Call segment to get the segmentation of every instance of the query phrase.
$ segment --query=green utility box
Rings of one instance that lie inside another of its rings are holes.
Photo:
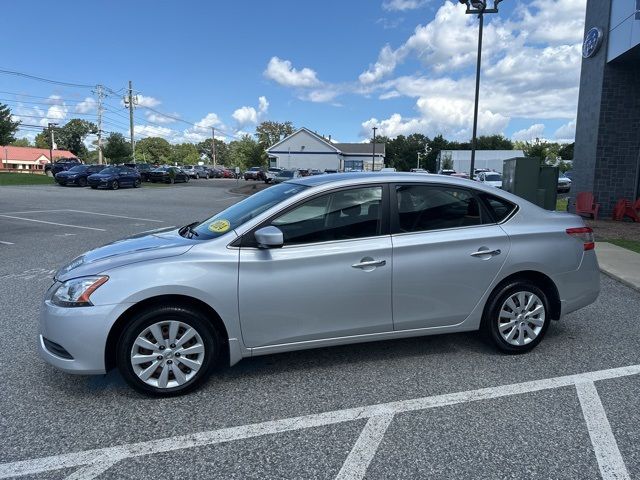
[[[523,157],[518,157],[504,160],[503,165],[503,174],[502,189],[519,196],[548,210],[555,210],[557,197],[557,186],[559,171],[558,167],[546,166],[537,158]]]

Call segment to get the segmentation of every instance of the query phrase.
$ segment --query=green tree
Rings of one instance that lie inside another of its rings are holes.
[[[88,152],[87,148],[84,143],[85,138],[89,135],[97,132],[97,127],[94,123],[81,119],[71,119],[63,127],[58,127],[54,130],[55,134],[55,142],[58,149],[69,151],[81,158],[84,158]],[[47,130],[46,134],[49,135]]]
[[[135,154],[138,161],[142,161],[150,163],[167,163],[171,157],[172,151],[172,146],[168,141],[160,137],[149,137],[140,140],[135,144],[136,150]]]
[[[386,163],[400,171],[406,171],[416,167],[419,152],[421,155],[421,167],[424,167],[426,159],[424,155],[426,146],[428,145],[429,139],[424,134],[416,133],[408,136],[398,135],[395,139],[390,140],[385,137],[377,137],[376,141],[380,143],[385,143],[386,157]]]
[[[131,145],[126,140],[123,134],[114,132],[108,136],[103,147],[104,156],[109,160],[109,163],[123,163],[128,161],[131,159],[132,151]]]
[[[8,145],[15,141],[15,134],[18,129],[21,122],[12,120],[11,113],[9,106],[0,103],[0,145]]]
[[[477,138],[477,150],[510,150],[514,149],[514,145],[512,141],[502,135],[497,134],[495,135],[481,136]]]
[[[230,142],[229,147],[229,152],[230,166],[237,166],[244,170],[256,166],[266,166],[266,155],[264,155],[264,150],[260,143],[255,140],[249,135],[243,135],[240,140]]]
[[[197,148],[195,144],[189,143],[181,143],[181,144],[172,145],[172,149],[170,159],[172,163],[176,163],[182,165],[192,165],[197,164],[200,159],[200,156]]]
[[[34,143],[37,148],[41,148],[48,149],[50,148],[50,135],[48,131],[49,130],[43,130],[43,131],[37,134],[34,140]]]
[[[422,168],[425,168],[431,172],[435,172],[438,168],[437,159],[438,156],[442,150],[453,149],[451,143],[444,138],[442,134],[439,134],[430,141],[428,143],[429,152],[427,156],[427,164]],[[443,168],[441,164],[439,168]]]
[[[291,121],[284,122],[268,121],[263,121],[257,126],[255,135],[260,145],[265,149],[273,145],[285,137],[291,135],[294,131],[294,127]]]
[[[562,145],[558,152],[559,156],[564,160],[572,160],[574,157],[574,150],[575,142],[571,143]]]
[[[216,156],[216,165],[229,165],[230,158],[229,157],[229,146],[223,141],[215,138]],[[212,138],[208,138],[205,140],[197,144],[197,148],[201,158],[205,159],[209,163],[213,163],[212,152]]]
[[[23,138],[14,140],[11,144],[12,146],[25,147],[31,147],[32,145],[29,139],[25,137]]]

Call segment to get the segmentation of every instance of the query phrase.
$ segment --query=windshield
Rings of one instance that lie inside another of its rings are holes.
[[[215,238],[219,237],[231,230],[240,226],[259,215],[270,208],[309,187],[306,186],[286,183],[282,183],[268,188],[257,193],[235,204],[198,225],[193,229],[199,234],[195,237],[199,240]]]
[[[87,169],[87,167],[83,165],[77,165],[79,166],[75,166],[70,169],[69,168],[69,172],[82,172]]]
[[[155,172],[163,172],[168,171],[168,167],[159,167],[153,170]]]
[[[102,174],[111,174],[118,173],[118,169],[114,167],[110,167],[106,168],[99,172]]]
[[[486,181],[501,181],[501,176],[498,174],[488,174],[484,177]]]

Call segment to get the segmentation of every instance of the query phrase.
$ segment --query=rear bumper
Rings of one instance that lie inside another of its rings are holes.
[[[557,275],[552,278],[557,287],[561,303],[561,316],[565,315],[589,305],[595,301],[599,295],[600,291],[600,273],[597,258],[594,250],[584,252],[581,264],[577,270]]]

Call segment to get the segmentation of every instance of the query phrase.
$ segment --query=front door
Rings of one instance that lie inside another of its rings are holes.
[[[392,196],[392,216],[394,269],[393,274],[393,310],[395,330],[456,325],[463,321],[471,312],[492,283],[504,263],[510,248],[509,238],[499,225],[495,224],[473,193],[469,190],[448,186],[412,184],[396,186]]]
[[[391,288],[392,268],[391,241],[384,218],[383,186],[374,185],[338,190],[316,196],[284,212],[267,223],[283,230],[284,246],[279,249],[260,249],[252,246],[240,248],[239,309],[243,339],[246,346],[257,347],[388,331],[392,331]]]

